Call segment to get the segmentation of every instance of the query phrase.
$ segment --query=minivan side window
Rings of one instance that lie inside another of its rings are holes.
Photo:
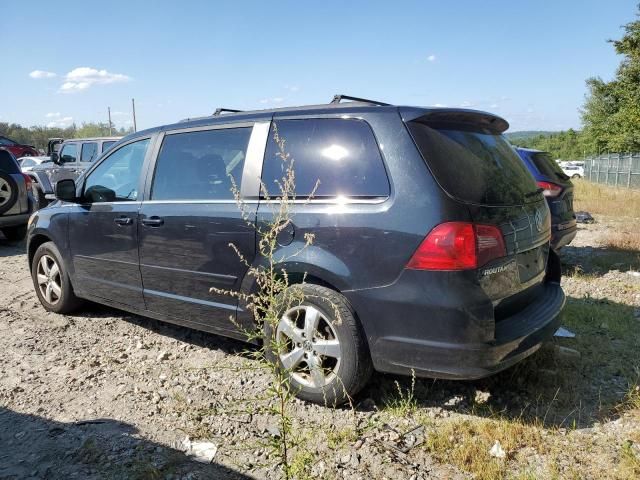
[[[89,143],[83,143],[81,149],[81,162],[92,162],[95,157],[97,153],[97,143],[93,142]]]
[[[116,141],[104,141],[102,144],[102,152],[104,152],[108,150],[112,145],[116,143]]]
[[[279,191],[278,184],[286,174],[286,167],[280,156],[278,146],[274,139],[274,128],[276,128],[280,137],[285,140],[285,151],[294,162],[296,196],[317,198],[352,197],[368,198],[387,197],[390,192],[389,182],[378,145],[368,124],[364,121],[353,119],[304,119],[300,120],[276,120],[270,134],[262,172],[262,180],[270,195],[277,195]]]
[[[85,201],[92,203],[122,201],[135,201],[138,197],[138,186],[143,163],[149,143],[149,139],[144,139],[123,146],[115,151],[102,161],[88,176],[85,182],[83,197]]]
[[[150,200],[234,200],[231,176],[235,182],[236,188],[240,187],[245,158],[252,129],[248,127],[238,127],[190,132],[167,134],[164,139],[157,159]]]
[[[71,143],[73,144],[66,144],[62,149],[59,156],[61,163],[67,163],[76,162],[77,156],[77,144]]]

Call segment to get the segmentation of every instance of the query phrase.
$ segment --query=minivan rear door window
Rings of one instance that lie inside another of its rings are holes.
[[[238,190],[240,186],[244,162],[252,129],[248,127],[239,127],[169,134],[165,136],[156,164],[151,196],[152,200],[234,200],[234,183]]]
[[[518,205],[526,202],[539,200],[536,183],[508,141],[502,135],[480,128],[467,125],[443,124],[431,125],[417,121],[408,122],[409,129],[420,151],[436,180],[449,195],[463,202],[484,205]]]

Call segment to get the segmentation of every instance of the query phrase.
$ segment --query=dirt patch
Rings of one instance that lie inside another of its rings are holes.
[[[630,478],[634,471],[640,433],[638,406],[631,401],[634,383],[640,379],[640,279],[637,252],[611,249],[604,240],[618,221],[596,216],[598,223],[581,227],[575,242],[561,253],[567,275],[562,282],[569,298],[563,324],[576,333],[576,339],[560,339],[519,365],[492,378],[475,382],[449,382],[376,375],[353,408],[333,409],[295,402],[294,428],[298,445],[292,457],[299,478],[508,478]],[[269,457],[265,442],[278,433],[276,421],[263,413],[261,401],[270,378],[243,354],[246,344],[97,306],[89,306],[73,317],[44,312],[33,291],[23,246],[0,242],[0,478],[142,478],[277,478],[281,472]],[[180,449],[186,437],[213,441],[218,448],[212,465],[198,463]],[[491,452],[497,441],[505,456],[494,456]],[[577,357],[556,347],[578,351]]]

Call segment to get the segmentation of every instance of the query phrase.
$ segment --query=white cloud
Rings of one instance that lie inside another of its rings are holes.
[[[124,82],[131,80],[129,76],[122,74],[108,72],[107,70],[99,70],[89,67],[79,67],[69,72],[65,76],[65,81],[60,88],[60,92],[65,93],[71,93],[85,90],[94,85],[101,85]]]
[[[460,105],[460,107],[465,108],[469,108],[474,106],[474,103],[469,101],[463,101]]]
[[[61,116],[62,115],[58,112],[50,112],[45,115],[46,118],[57,118]]]
[[[448,105],[444,104],[437,103],[432,106],[434,107],[443,108],[448,107],[446,106]]]
[[[56,74],[57,73],[40,70],[35,70],[30,73],[29,74],[30,77],[34,79],[51,78],[55,77],[58,75]]]
[[[427,59],[430,62],[434,62],[436,59],[437,58],[435,54],[432,54],[428,56]]]
[[[285,85],[285,89],[293,93],[295,93],[299,91],[300,89],[300,87],[296,85]]]
[[[495,103],[494,103],[488,106],[490,107],[488,108],[497,109],[499,108],[499,105]]]
[[[73,122],[73,117],[69,116],[66,117],[58,118],[54,121],[48,123],[47,126],[49,128],[64,128],[70,126]]]

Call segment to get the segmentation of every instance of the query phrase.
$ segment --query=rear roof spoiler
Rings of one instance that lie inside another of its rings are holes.
[[[509,127],[509,123],[504,119],[496,115],[487,112],[465,109],[441,108],[428,108],[400,107],[400,113],[402,118],[405,122],[414,121],[430,124],[438,124],[463,125],[481,127],[497,134],[505,132]]]

